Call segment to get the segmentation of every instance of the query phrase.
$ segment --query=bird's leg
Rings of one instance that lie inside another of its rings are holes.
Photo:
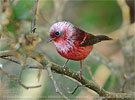
[[[66,65],[68,63],[69,59],[67,59],[67,60],[63,66],[63,67],[67,68]]]
[[[82,61],[80,61],[80,80],[82,77]]]

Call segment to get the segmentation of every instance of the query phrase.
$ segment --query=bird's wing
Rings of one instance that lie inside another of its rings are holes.
[[[81,43],[80,42],[80,46],[87,46],[95,44],[99,42],[108,40],[112,40],[112,38],[108,37],[109,36],[101,35],[95,36],[91,34],[86,33]]]
[[[80,46],[87,46],[92,45],[99,42],[101,41],[97,38],[95,38],[97,37],[91,34],[87,33],[86,33],[81,43],[80,42]]]
[[[95,38],[97,37],[89,33],[87,33],[84,31],[76,27],[74,28],[76,28],[76,32],[73,34],[72,39],[74,39],[78,42],[80,46],[87,46],[92,45],[100,41],[98,40],[100,39]]]
[[[109,36],[101,35],[95,36],[89,33],[87,33],[84,31],[78,28],[76,28],[76,31],[73,35],[72,39],[74,39],[78,42],[80,46],[88,46],[93,45],[99,42],[107,40],[112,40],[112,38],[107,37]],[[75,33],[76,33],[76,34],[75,35]]]

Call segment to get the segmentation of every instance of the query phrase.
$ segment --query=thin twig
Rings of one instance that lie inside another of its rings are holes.
[[[123,93],[125,93],[125,87],[127,83],[128,80],[126,75],[124,73],[123,77],[125,81],[124,82],[120,91]]]
[[[13,62],[17,64],[20,64],[15,58],[11,57],[0,57],[2,59],[7,60],[11,62]]]
[[[73,78],[66,75],[64,75],[64,77],[72,81],[77,84],[77,85],[82,86],[82,84]]]
[[[23,63],[21,67],[21,70],[19,74],[18,80],[21,81],[22,74],[25,68],[26,68],[26,63],[27,57],[28,56],[24,55]]]
[[[93,81],[94,81],[95,83],[94,78],[91,71],[90,67],[88,66],[86,62],[85,63],[84,67],[87,69],[90,76]]]
[[[40,63],[42,66],[45,66],[43,67],[42,68],[43,69],[46,70],[47,69],[47,65],[49,64],[50,70],[57,73],[71,78],[68,79],[72,78],[70,79],[76,80],[76,82],[82,84],[83,87],[86,87],[94,91],[102,97],[109,98],[115,98],[115,100],[123,100],[123,98],[127,98],[131,99],[135,98],[135,94],[133,93],[114,93],[106,91],[102,88],[101,88],[94,82],[90,80],[87,80],[83,75],[81,80],[80,81],[80,77],[78,73],[69,69],[66,69],[54,63],[49,61],[48,59],[44,57]],[[38,69],[42,69],[41,68],[41,67],[35,66],[34,67],[32,66],[26,65],[30,68]],[[35,59],[36,61],[36,58]]]
[[[78,84],[71,93],[73,95],[80,86]]]
[[[15,63],[20,65],[21,63],[14,58],[12,57],[0,57],[2,59]],[[46,69],[46,67],[36,66],[26,64],[26,67],[30,69]]]
[[[121,89],[119,90],[123,93],[125,93],[125,88],[128,82],[130,82],[130,80],[133,80],[135,76],[135,72],[132,73],[131,73],[128,75],[124,74],[123,76],[124,80],[124,82]],[[133,88],[134,86],[135,84],[133,84]]]
[[[31,86],[27,86],[21,83],[21,81],[14,78],[14,76],[9,74],[1,68],[0,67],[0,72],[5,75],[11,80],[17,83],[21,86],[26,89],[38,88],[42,86],[41,85]]]
[[[61,88],[67,92],[68,93],[73,95],[80,86],[81,85],[77,85],[72,91],[69,91],[69,89],[64,87],[62,83],[60,83]]]
[[[3,57],[13,56],[14,54],[15,53],[11,50],[7,50],[3,51],[0,51],[0,58]]]
[[[50,78],[51,79],[56,90],[56,93],[59,93],[65,100],[69,100],[59,89],[54,78],[49,65],[48,66],[47,70]]]
[[[33,8],[33,14],[31,26],[31,33],[35,33],[36,27],[35,28],[36,22],[36,18],[37,10],[38,0],[35,0],[35,4]]]

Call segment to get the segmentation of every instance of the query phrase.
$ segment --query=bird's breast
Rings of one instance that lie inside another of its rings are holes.
[[[70,49],[74,47],[74,41],[73,40],[67,41],[69,40],[65,41],[54,42],[56,46],[57,51],[60,52],[66,53],[70,51]]]
[[[67,59],[79,61],[80,60],[82,60],[86,58],[92,50],[93,48],[93,46],[87,46],[83,47],[78,45],[79,44],[76,44],[72,41],[66,41],[68,42],[63,43],[65,42],[61,42],[59,45],[59,43],[55,43],[58,53],[62,56]]]

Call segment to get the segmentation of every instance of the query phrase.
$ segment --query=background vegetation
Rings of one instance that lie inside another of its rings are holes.
[[[105,34],[113,38],[113,41],[96,44],[93,51],[83,63],[83,74],[86,78],[90,80],[94,80],[97,84],[105,89],[105,90],[115,92],[125,92],[129,93],[135,91],[135,35],[134,26],[135,28],[134,18],[134,6],[134,1],[130,0],[127,0],[125,6],[122,0],[72,0],[39,0],[38,2],[36,18],[36,42],[32,41],[32,45],[26,45],[25,40],[26,39],[24,34],[29,35],[31,29],[31,23],[33,15],[33,7],[35,3],[35,0],[1,0],[0,3],[0,53],[4,51],[11,50],[15,50],[16,52],[15,58],[16,58],[21,62],[21,66],[12,62],[8,61],[4,59],[0,59],[0,64],[7,73],[13,75],[17,78],[19,77],[21,71],[25,64],[23,63],[26,62],[31,65],[38,64],[29,58],[25,61],[26,60],[25,56],[31,55],[31,52],[36,52],[41,53],[46,56],[49,60],[58,64],[62,66],[66,60],[60,56],[57,52],[53,43],[46,44],[46,42],[49,37],[49,29],[52,24],[58,21],[68,21],[72,23],[76,26],[86,31],[95,35],[101,34]],[[21,76],[21,82],[28,86],[32,86],[40,84],[43,86],[41,87],[27,90],[8,78],[4,74],[0,73],[0,98],[32,98],[36,100],[43,98],[45,98],[45,100],[54,99],[60,100],[59,95],[55,91],[55,89],[46,71],[37,70],[31,69],[26,68]],[[92,97],[97,98],[97,94],[95,92],[91,91],[86,88],[81,87],[72,95],[68,93],[66,88],[71,91],[76,87],[76,84],[70,80],[56,73],[53,73],[55,79],[60,90],[68,97],[72,97],[74,99],[80,96],[80,100],[93,100]],[[79,62],[70,61],[67,66],[72,70],[79,71]],[[27,37],[29,40],[29,36]]]

